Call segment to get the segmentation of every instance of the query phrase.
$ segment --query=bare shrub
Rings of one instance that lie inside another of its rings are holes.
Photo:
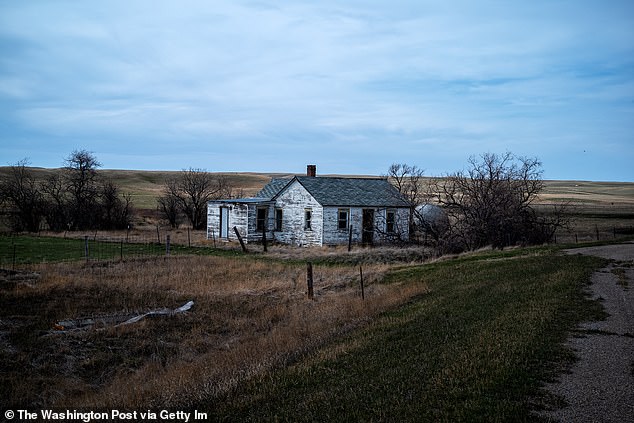
[[[128,227],[131,220],[132,210],[131,196],[120,192],[119,187],[112,181],[101,177],[97,170],[101,165],[93,154],[84,150],[75,150],[65,160],[66,165],[43,180],[37,180],[27,166],[28,160],[24,159],[11,166],[11,174],[0,181],[0,203],[7,209],[12,221],[13,230],[20,231],[38,232],[45,221],[49,229],[53,231],[99,229],[122,229]]]
[[[40,185],[36,180],[28,167],[29,163],[27,159],[23,159],[10,167],[11,172],[0,181],[0,206],[7,207],[11,226],[14,231],[24,231],[37,232],[43,219],[44,209],[43,194]]]
[[[177,227],[181,213],[188,219],[193,229],[202,229],[206,228],[207,201],[231,196],[231,190],[228,183],[224,177],[213,174],[202,169],[189,168],[180,172],[176,177],[165,181],[162,195],[156,199],[161,212],[168,221],[172,227]]]
[[[449,217],[449,228],[441,241],[448,250],[472,250],[488,245],[498,248],[519,243],[524,244],[537,244],[550,241],[557,229],[565,225],[565,207],[557,207],[549,216],[538,213],[533,205],[543,187],[541,163],[537,158],[517,157],[510,153],[502,155],[487,153],[469,159],[469,168],[465,171],[456,172],[434,182],[431,186],[431,192],[435,195],[437,203],[443,207]]]

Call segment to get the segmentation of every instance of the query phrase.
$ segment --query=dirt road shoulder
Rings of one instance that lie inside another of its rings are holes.
[[[567,345],[574,351],[578,358],[570,372],[562,375],[557,383],[547,384],[546,389],[550,392],[563,398],[567,405],[563,408],[546,413],[545,417],[565,422],[620,422],[633,421],[634,417],[634,243],[584,248],[568,250],[567,254],[583,254],[606,258],[611,260],[608,266],[593,274],[590,295],[601,302],[608,316],[605,321],[585,322],[567,341]]]

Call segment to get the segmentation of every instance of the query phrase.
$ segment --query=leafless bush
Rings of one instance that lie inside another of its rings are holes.
[[[541,162],[536,158],[517,157],[510,153],[501,155],[487,153],[477,157],[470,157],[468,170],[451,174],[444,178],[436,180],[431,186],[431,192],[435,195],[437,203],[447,212],[449,220],[448,230],[440,241],[446,249],[453,250],[467,249],[472,250],[488,245],[498,248],[519,243],[526,244],[537,244],[550,241],[558,228],[564,226],[567,221],[564,204],[553,208],[549,214],[538,213],[534,207],[534,203],[544,186],[542,178]]]
[[[101,165],[93,154],[84,150],[75,150],[67,157],[65,167],[49,176],[46,180],[36,180],[29,168],[27,159],[21,160],[11,167],[11,173],[0,182],[0,201],[7,210],[12,219],[13,230],[35,232],[40,230],[44,224],[54,231],[97,229],[119,229],[126,228],[130,222],[132,211],[131,196],[120,193],[119,187],[109,180],[102,178],[97,170]]]
[[[177,227],[180,215],[184,215],[189,221],[193,229],[204,229],[206,226],[207,202],[214,199],[227,198],[232,194],[228,183],[224,177],[210,173],[202,169],[189,168],[180,172],[176,177],[165,181],[162,195],[156,199],[161,212],[172,227]]]
[[[35,232],[39,229],[44,213],[44,198],[38,183],[28,168],[29,163],[27,158],[19,161],[11,167],[11,173],[0,181],[0,205],[8,210],[11,227],[16,231],[26,231]]]

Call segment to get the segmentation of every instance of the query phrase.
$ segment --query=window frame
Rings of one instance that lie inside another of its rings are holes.
[[[281,208],[276,208],[275,211],[275,231],[282,231],[283,229],[283,209]]]
[[[386,212],[386,228],[385,226],[386,233],[391,234],[396,233],[396,219],[397,213],[395,209],[387,209]]]
[[[257,207],[256,212],[256,232],[261,232],[265,230],[267,226],[266,222],[267,220],[268,208],[264,207]],[[263,212],[263,217],[259,217],[261,212]]]
[[[350,226],[350,209],[348,208],[339,208],[337,211],[337,226],[338,230],[343,231],[348,231]],[[342,219],[342,214],[345,214],[345,219]],[[345,228],[342,224],[343,221],[345,224]]]
[[[305,208],[304,211],[304,230],[312,230],[312,208]]]

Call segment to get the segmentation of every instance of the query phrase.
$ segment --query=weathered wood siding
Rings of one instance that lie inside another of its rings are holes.
[[[220,211],[218,206],[213,203],[209,202],[207,205],[207,239],[217,238],[219,237],[220,221]]]
[[[282,224],[282,230],[273,232],[274,239],[281,243],[300,246],[322,245],[322,237],[324,228],[323,223],[323,208],[300,183],[296,181],[286,188],[277,198],[274,206],[269,209],[269,217],[270,227],[274,229],[275,221],[275,209],[280,207],[283,211]],[[305,210],[311,209],[312,216],[310,229],[305,229]]]
[[[208,202],[207,225],[207,238],[211,240],[214,236],[217,240],[226,239],[237,241],[237,237],[233,228],[235,225],[245,241],[248,241],[249,204],[236,202],[232,203],[226,202]],[[220,226],[221,222],[220,209],[225,206],[228,210],[228,238],[220,238],[221,230]]]
[[[352,227],[352,239],[354,243],[360,242],[361,236],[362,208],[334,207],[324,207],[324,235],[323,244],[328,245],[347,244],[349,237],[349,229],[338,229],[338,214],[340,209],[350,210],[349,218],[350,224]]]
[[[357,244],[362,242],[363,230],[363,209],[374,209],[374,234],[373,241],[378,244],[393,241],[395,234],[386,234],[386,217],[388,209],[384,208],[356,207],[324,207],[323,218],[324,226],[323,230],[324,234],[323,241],[323,245],[336,245],[347,244],[349,239],[349,228],[344,230],[339,229],[339,210],[349,210],[349,224],[352,228],[352,242]],[[409,209],[405,208],[389,208],[396,212],[395,230],[398,231],[400,239],[405,240],[409,239],[409,227],[408,223],[409,215]]]
[[[394,242],[396,239],[404,241],[409,240],[409,220],[410,212],[409,208],[380,208],[375,214],[375,243],[380,244]],[[395,211],[394,233],[387,233],[387,214],[388,210]]]
[[[247,199],[216,201],[208,203],[207,238],[221,239],[221,208],[228,208],[228,230],[226,239],[237,240],[233,227],[237,227],[245,242],[262,241],[262,230],[257,230],[257,217],[259,208],[265,208],[267,212],[265,223],[267,238],[281,243],[299,246],[314,246],[347,244],[349,239],[349,228],[352,228],[352,242],[356,244],[363,242],[363,222],[364,210],[371,210],[374,217],[372,243],[379,244],[409,239],[409,209],[402,207],[366,207],[322,206],[304,187],[299,181],[295,180],[278,194],[274,202],[261,199]],[[394,233],[387,233],[387,211],[395,211]],[[339,229],[339,210],[348,210],[348,227]],[[281,231],[276,226],[276,209],[282,210],[282,220]],[[311,212],[311,227],[306,229],[306,212],[309,208]]]
[[[246,238],[251,242],[262,242],[263,234],[261,230],[257,230],[257,212],[259,208],[270,209],[270,205],[267,201],[267,203],[263,203],[249,204],[248,220],[247,233]],[[269,210],[267,219],[265,219],[265,223],[267,234],[267,239],[271,240],[272,235],[270,229],[270,219],[271,215]]]

